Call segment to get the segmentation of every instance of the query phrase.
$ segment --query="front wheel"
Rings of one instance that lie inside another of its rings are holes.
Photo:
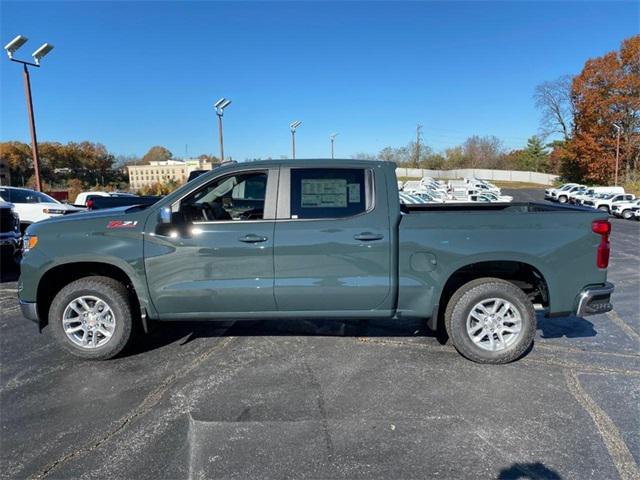
[[[59,345],[72,354],[81,358],[101,360],[112,358],[122,351],[131,337],[132,325],[132,315],[127,289],[123,284],[111,278],[99,276],[80,278],[62,288],[54,298],[49,310],[49,324]]]
[[[454,346],[463,356],[478,363],[499,364],[509,363],[521,357],[532,345],[536,329],[536,319],[533,304],[522,290],[511,283],[497,278],[483,278],[469,282],[458,289],[451,298],[445,311],[445,326]]]
[[[560,196],[558,199],[560,203],[567,203],[567,197],[565,196]]]
[[[598,207],[598,210],[609,213],[609,209],[606,205],[602,205]]]
[[[622,217],[627,220],[632,218],[633,217],[633,213],[631,210],[627,209],[622,212]]]

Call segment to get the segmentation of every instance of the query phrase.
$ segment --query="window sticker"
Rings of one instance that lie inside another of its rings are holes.
[[[348,186],[348,202],[351,203],[360,203],[360,184],[358,183],[349,183]]]
[[[347,179],[301,179],[302,193],[301,206],[305,208],[345,208],[347,205]]]

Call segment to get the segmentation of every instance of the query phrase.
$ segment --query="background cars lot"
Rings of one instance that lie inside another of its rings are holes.
[[[640,460],[640,310],[637,303],[640,285],[639,222],[613,219],[612,253],[609,277],[616,285],[613,313],[586,318],[540,319],[535,348],[524,360],[505,366],[482,366],[464,360],[416,322],[271,321],[159,325],[123,357],[107,362],[83,362],[59,352],[47,334],[38,335],[35,326],[20,317],[15,295],[15,273],[4,270],[0,291],[2,380],[0,398],[2,424],[0,469],[6,477],[87,478],[313,477],[322,478],[635,478]],[[517,200],[542,200],[542,190],[505,190]]]

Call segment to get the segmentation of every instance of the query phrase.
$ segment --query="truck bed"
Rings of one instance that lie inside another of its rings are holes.
[[[515,213],[513,212],[528,213],[566,211],[576,212],[583,211],[588,212],[593,210],[578,207],[554,205],[545,203],[531,202],[501,202],[489,203],[469,202],[467,203],[427,204],[401,204],[401,212],[407,214],[415,213],[438,212],[452,212],[456,211],[475,212],[500,211]]]

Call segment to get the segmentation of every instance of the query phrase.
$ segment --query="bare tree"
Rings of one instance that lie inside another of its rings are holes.
[[[553,81],[544,82],[536,87],[533,96],[537,108],[542,111],[541,126],[541,135],[546,138],[554,134],[561,134],[566,142],[570,139],[573,129],[574,107],[571,95],[572,77],[567,74]]]

